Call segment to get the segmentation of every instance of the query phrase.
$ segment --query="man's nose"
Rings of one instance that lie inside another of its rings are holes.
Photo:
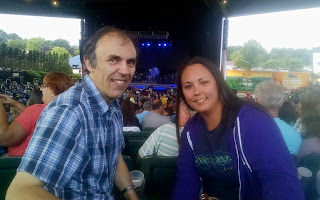
[[[125,62],[121,62],[121,63],[118,70],[119,73],[125,75],[129,74],[129,67],[127,63]]]

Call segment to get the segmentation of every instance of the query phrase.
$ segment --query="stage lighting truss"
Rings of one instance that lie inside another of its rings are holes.
[[[137,39],[144,39],[155,40],[159,39],[161,40],[168,39],[169,37],[169,32],[165,31],[133,31],[129,33],[137,37]]]

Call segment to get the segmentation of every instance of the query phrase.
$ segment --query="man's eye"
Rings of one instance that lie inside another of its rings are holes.
[[[109,62],[114,63],[118,62],[117,61],[117,59],[113,58],[109,59]]]

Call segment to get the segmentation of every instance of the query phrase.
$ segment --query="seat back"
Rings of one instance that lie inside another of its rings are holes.
[[[4,200],[5,198],[6,192],[11,182],[16,174],[16,171],[21,161],[21,157],[3,157],[1,158],[0,159],[0,200]]]
[[[136,158],[136,156],[140,148],[144,143],[151,133],[146,131],[142,131],[140,132],[122,132],[124,133],[125,147],[122,153],[123,155],[127,155],[131,157],[134,161]]]
[[[145,185],[145,189],[144,193],[147,199],[157,200],[164,199],[170,199],[172,195],[172,190],[175,182],[176,174],[176,161],[177,157],[155,156],[148,156],[141,159],[140,165],[140,169],[144,174],[146,180]]]
[[[308,200],[318,199],[319,197],[319,195],[317,191],[316,186],[317,173],[320,169],[320,154],[311,154],[307,156],[306,156],[299,161],[298,166],[299,167],[304,167],[309,169],[312,173],[312,177],[308,179],[306,183],[304,185],[305,199]]]
[[[146,131],[151,133],[155,131],[157,128],[149,127],[145,127],[147,128],[143,128],[142,131]]]

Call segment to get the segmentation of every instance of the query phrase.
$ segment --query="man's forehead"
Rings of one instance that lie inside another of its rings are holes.
[[[120,45],[123,45],[129,43],[133,44],[133,43],[129,37],[123,34],[115,32],[110,32],[112,33],[108,33],[102,36],[98,41],[98,43],[102,41],[111,41],[116,40],[120,42]]]

